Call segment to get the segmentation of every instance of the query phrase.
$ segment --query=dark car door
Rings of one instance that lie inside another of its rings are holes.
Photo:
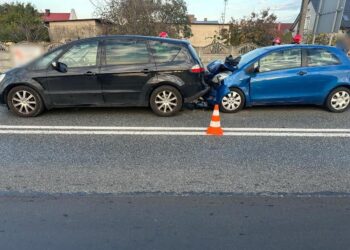
[[[89,41],[76,44],[69,48],[57,61],[65,64],[69,67],[66,73],[59,72],[52,67],[49,68],[46,78],[41,80],[47,88],[47,93],[53,105],[60,106],[98,105],[103,104],[102,91],[101,85],[97,77],[99,70],[99,43],[96,39],[95,41]]]
[[[273,52],[262,58],[259,62],[259,72],[251,76],[250,93],[252,104],[262,104],[285,103],[296,103],[302,100],[305,82],[303,80],[304,69],[302,66],[302,50],[298,48],[290,49]]]
[[[99,79],[102,84],[103,96],[106,104],[117,105],[137,105],[142,104],[142,99],[144,88],[150,79],[155,76],[155,65],[151,56],[150,55],[148,45],[146,41],[134,39],[108,39],[104,41],[104,54]]]

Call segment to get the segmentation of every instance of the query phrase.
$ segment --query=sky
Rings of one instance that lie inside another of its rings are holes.
[[[226,21],[230,21],[231,17],[238,19],[248,15],[253,11],[257,12],[269,8],[278,16],[278,21],[283,22],[293,22],[297,16],[300,9],[301,0],[228,0],[227,16]],[[74,8],[79,18],[89,18],[94,17],[94,7],[89,0],[0,0],[0,3],[7,3],[15,1],[24,2],[29,2],[35,5],[40,10],[49,9],[53,12],[70,12],[71,9]],[[199,21],[207,18],[210,20],[220,20],[224,9],[224,0],[186,0],[189,14],[195,14]],[[97,2],[102,0],[93,0]]]

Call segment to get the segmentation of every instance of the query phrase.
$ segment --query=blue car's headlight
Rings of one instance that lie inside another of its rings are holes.
[[[2,82],[6,75],[5,74],[1,74],[0,77],[0,84]]]

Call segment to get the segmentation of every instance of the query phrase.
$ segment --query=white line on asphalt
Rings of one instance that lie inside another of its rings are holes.
[[[100,131],[96,130],[92,131],[80,130],[81,131],[75,130],[0,130],[0,134],[17,135],[15,134],[36,135],[156,135],[179,136],[204,136],[206,132],[176,131]],[[335,138],[350,138],[350,133],[310,133],[288,132],[226,132],[224,136],[246,137],[244,136],[251,137],[312,137]]]
[[[101,131],[93,130],[95,131],[73,130],[20,130],[0,130],[0,134],[26,134],[49,135],[194,135],[196,136],[205,135],[205,132],[190,132],[182,131],[184,132],[172,131]]]
[[[229,132],[224,134],[226,135],[224,136],[250,137],[315,137],[334,138],[350,138],[350,133],[301,133],[281,132]]]
[[[0,130],[4,130],[8,129],[13,130],[72,130],[82,130],[86,131],[93,130],[101,131],[105,130],[110,131],[204,131],[207,129],[203,127],[133,127],[111,126],[40,126],[4,125],[0,125]],[[336,129],[314,128],[223,128],[225,132],[294,132],[307,133],[311,132],[322,133],[350,133],[350,129]]]
[[[27,126],[7,125],[0,125],[0,130],[3,129],[18,129],[39,130],[96,130],[100,131],[102,130],[106,130],[111,131],[109,130],[124,131],[134,131],[132,130],[139,131],[205,131],[206,129],[207,128],[191,127],[129,127],[107,126]]]

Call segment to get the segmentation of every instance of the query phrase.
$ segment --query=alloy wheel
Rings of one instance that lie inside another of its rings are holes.
[[[333,95],[331,100],[331,104],[334,109],[338,111],[346,109],[349,106],[350,102],[350,96],[348,92],[344,91],[338,91]]]
[[[175,94],[171,91],[169,91],[165,90],[157,94],[155,101],[156,107],[157,105],[158,110],[164,113],[173,112],[176,108],[178,105],[178,99]]]
[[[14,108],[20,113],[24,115],[27,115],[35,111],[35,110],[37,106],[37,101],[34,95],[29,92],[25,90],[19,90],[13,95],[12,100],[11,99]]]
[[[222,99],[222,106],[225,110],[230,111],[234,111],[238,109],[241,105],[242,101],[242,97],[237,92],[233,91],[232,91]]]

